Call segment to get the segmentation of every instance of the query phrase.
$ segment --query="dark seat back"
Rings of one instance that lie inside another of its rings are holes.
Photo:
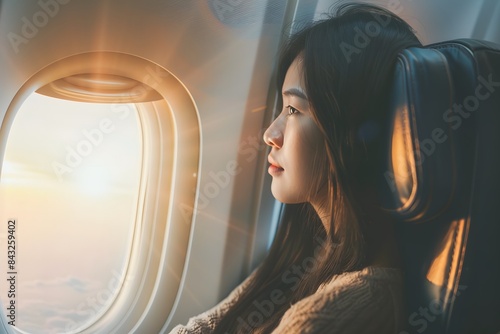
[[[396,68],[391,100],[392,124],[389,154],[385,174],[384,198],[388,200],[385,205],[397,219],[406,278],[407,316],[403,333],[500,333],[500,47],[492,43],[467,39],[462,39],[435,44],[422,48],[409,48],[400,54]]]

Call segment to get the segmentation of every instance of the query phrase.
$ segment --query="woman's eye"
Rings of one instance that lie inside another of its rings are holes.
[[[291,115],[297,113],[298,111],[297,109],[289,105],[286,107],[288,110],[288,115]]]

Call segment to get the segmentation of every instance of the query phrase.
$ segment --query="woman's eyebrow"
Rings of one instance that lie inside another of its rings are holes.
[[[308,99],[306,95],[301,89],[297,88],[291,88],[281,93],[285,96],[295,96],[297,97],[305,100],[308,101]]]

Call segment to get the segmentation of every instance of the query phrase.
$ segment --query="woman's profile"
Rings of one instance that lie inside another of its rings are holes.
[[[263,139],[270,148],[269,158],[273,197],[287,205],[287,210],[268,255],[255,272],[218,305],[197,317],[191,318],[186,326],[176,326],[171,333],[331,333],[397,333],[403,310],[402,274],[398,268],[397,248],[390,219],[380,207],[376,193],[379,159],[383,159],[387,118],[389,87],[397,55],[404,48],[421,45],[410,26],[392,13],[374,6],[346,4],[340,7],[332,17],[315,23],[292,36],[281,52],[277,72],[277,87],[281,94],[281,111],[266,131]]]

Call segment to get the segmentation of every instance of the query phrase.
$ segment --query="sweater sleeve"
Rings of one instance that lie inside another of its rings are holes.
[[[400,317],[400,312],[402,305],[400,280],[391,281],[374,279],[370,277],[364,277],[358,274],[354,277],[350,277],[330,286],[294,304],[284,315],[279,325],[271,334],[366,334],[370,333],[387,334],[397,333]]]
[[[227,312],[237,301],[242,293],[250,283],[256,271],[249,276],[224,299],[211,309],[197,316],[190,318],[186,325],[178,325],[171,330],[170,334],[211,334],[222,318]]]

